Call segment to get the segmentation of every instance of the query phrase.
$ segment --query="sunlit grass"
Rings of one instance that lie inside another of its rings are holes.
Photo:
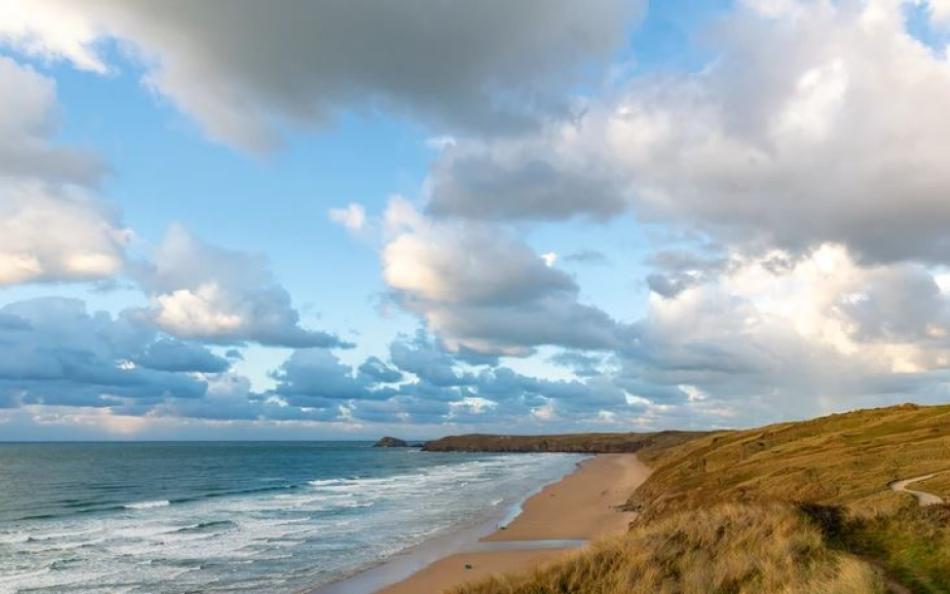
[[[926,407],[906,405],[830,416],[809,421],[712,434],[668,447],[643,449],[638,455],[655,469],[649,480],[630,496],[627,506],[640,512],[640,517],[628,535],[601,543],[567,561],[528,576],[497,579],[456,591],[460,594],[541,594],[566,593],[605,594],[661,592],[678,593],[812,592],[831,593],[905,592],[950,593],[950,506],[919,507],[911,495],[892,492],[888,486],[891,481],[933,473],[937,476],[911,486],[948,498],[950,494],[950,406]]]
[[[597,543],[591,549],[555,566],[527,575],[491,579],[481,584],[457,589],[457,594],[654,594],[663,593],[704,594],[713,592],[725,594],[749,594],[765,592],[847,594],[872,594],[885,591],[883,579],[870,565],[848,554],[828,547],[820,531],[792,506],[724,504],[707,509],[683,512],[635,528],[625,536]]]

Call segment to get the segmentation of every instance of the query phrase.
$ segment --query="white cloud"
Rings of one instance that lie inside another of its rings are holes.
[[[673,295],[652,294],[646,316],[637,325],[637,340],[621,353],[628,377],[636,382],[630,391],[660,403],[664,386],[680,393],[679,400],[705,403],[751,421],[792,416],[798,417],[854,407],[903,401],[910,397],[925,398],[946,393],[943,373],[950,365],[950,301],[927,268],[912,264],[861,265],[842,245],[826,244],[804,256],[775,252],[755,257],[732,254],[729,265],[716,276],[707,277]]]
[[[50,184],[60,184],[67,183],[87,186],[94,185],[102,175],[104,168],[97,158],[85,152],[54,145],[51,141],[57,130],[56,122],[57,106],[55,82],[26,66],[20,65],[6,57],[0,55],[0,86],[4,91],[0,96],[0,184],[4,178],[21,179],[38,179]]]
[[[177,333],[185,333],[196,336],[212,336],[237,334],[250,322],[239,314],[234,312],[235,308],[222,307],[222,302],[227,300],[217,283],[210,282],[193,289],[180,289],[154,297],[158,307],[155,321],[161,327]]]
[[[364,229],[367,222],[365,209],[360,203],[350,203],[344,208],[333,208],[328,211],[328,215],[331,221],[340,225],[352,232],[358,232]]]
[[[62,10],[63,6],[57,3],[34,2],[30,0],[4,0],[0,5],[0,40],[21,48],[27,53],[50,60],[62,57],[67,59],[78,68],[103,74],[109,69],[97,54],[95,45],[99,32],[81,11]]]
[[[119,272],[124,264],[124,247],[129,238],[129,231],[118,227],[112,214],[93,199],[79,193],[68,195],[52,195],[37,184],[16,184],[0,182],[0,286],[27,282],[72,281],[92,280],[110,277]]]
[[[131,233],[120,226],[117,215],[95,198],[92,188],[102,174],[103,167],[96,158],[85,153],[52,144],[51,139],[56,132],[54,115],[57,107],[54,82],[31,69],[0,56],[0,163],[0,286],[21,283],[95,280],[112,276],[123,267],[125,246]]]
[[[476,219],[563,219],[576,216],[609,218],[631,208],[643,221],[664,223],[704,233],[730,245],[761,251],[776,247],[802,253],[827,242],[845,244],[859,258],[875,261],[917,260],[943,263],[949,259],[950,171],[944,164],[950,148],[950,122],[943,107],[950,102],[950,60],[909,33],[900,1],[876,0],[862,3],[751,2],[739,5],[711,35],[718,53],[702,71],[689,74],[644,75],[634,78],[620,94],[589,102],[583,116],[571,123],[554,122],[537,135],[489,140],[460,138],[457,145],[445,151],[431,172],[429,209],[435,214]]]
[[[950,25],[950,0],[917,0],[917,4],[925,4],[932,22],[943,27]]]
[[[385,219],[390,237],[381,254],[384,278],[401,305],[423,317],[431,329],[436,332],[453,348],[466,348],[485,354],[527,354],[535,345],[552,344],[582,348],[610,348],[618,344],[621,328],[602,311],[578,302],[578,287],[571,277],[553,267],[507,230],[473,223],[455,223],[430,220],[414,210],[406,201],[396,198],[390,202]]]
[[[222,343],[237,343],[253,341],[268,345],[304,348],[318,346],[348,346],[334,336],[323,332],[304,329],[299,325],[299,314],[292,306],[289,294],[276,280],[263,257],[224,249],[201,242],[179,225],[170,228],[151,261],[141,264],[135,275],[152,303],[146,315],[162,329],[176,336]]]

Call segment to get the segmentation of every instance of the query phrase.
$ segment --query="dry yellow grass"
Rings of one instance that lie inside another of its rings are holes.
[[[872,594],[885,592],[884,581],[870,565],[850,555],[828,548],[821,532],[799,512],[790,506],[722,504],[709,509],[684,512],[635,528],[627,535],[593,544],[591,549],[555,566],[528,575],[493,578],[480,584],[456,589],[454,594],[759,594],[765,592],[792,594]]]
[[[913,497],[889,490],[890,481],[933,473],[937,476],[913,487],[950,498],[950,406],[925,407],[906,405],[835,415],[803,422],[779,424],[751,430],[719,432],[662,448],[643,449],[638,455],[655,469],[653,474],[631,497],[626,505],[642,514],[630,533],[617,540],[598,544],[591,550],[534,575],[501,579],[458,590],[456,594],[517,594],[754,593],[863,593],[890,592],[950,593],[950,506],[919,507]]]
[[[630,504],[652,516],[716,501],[776,500],[842,505],[859,514],[896,510],[910,497],[889,492],[887,485],[892,481],[936,472],[940,474],[928,484],[941,492],[949,487],[950,461],[950,406],[926,407],[904,405],[896,407],[858,411],[801,422],[779,424],[751,430],[714,434],[663,450],[645,453],[645,461],[656,469],[650,480],[631,497]]]

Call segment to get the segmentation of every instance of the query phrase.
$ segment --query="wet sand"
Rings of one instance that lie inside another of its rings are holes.
[[[624,532],[635,514],[617,510],[633,490],[649,477],[650,470],[632,454],[603,454],[584,461],[577,470],[556,483],[549,485],[526,501],[521,514],[507,526],[483,538],[480,547],[504,544],[505,550],[474,551],[455,554],[436,561],[405,580],[380,590],[378,594],[438,594],[448,588],[492,575],[534,569],[563,557],[578,549],[550,548],[532,548],[532,541],[555,540],[589,540]],[[521,541],[520,546],[511,541]]]

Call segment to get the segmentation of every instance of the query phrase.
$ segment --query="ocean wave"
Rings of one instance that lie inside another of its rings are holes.
[[[519,465],[512,457],[485,460],[479,460],[461,463],[449,463],[423,468],[416,472],[400,474],[383,477],[358,477],[323,479],[308,481],[309,486],[317,491],[346,493],[351,492],[362,492],[368,488],[396,488],[402,490],[416,489],[422,486],[435,484],[447,487],[455,487],[467,485],[473,480],[485,480],[487,471],[505,472]]]
[[[126,509],[135,509],[135,510],[156,508],[169,506],[172,503],[168,500],[149,500],[130,503],[123,506]]]
[[[118,593],[134,579],[134,591],[160,591],[159,584],[175,584],[171,591],[286,591],[313,584],[313,564],[321,566],[320,580],[340,576],[444,532],[493,516],[540,480],[555,476],[568,464],[555,457],[482,457],[476,460],[463,456],[416,458],[420,465],[396,465],[387,476],[370,452],[365,468],[355,464],[339,469],[335,477],[315,474],[220,485],[211,490],[178,493],[143,489],[120,498],[106,497],[92,511],[64,506],[62,517],[0,530],[0,546],[19,556],[0,557],[0,593],[6,587],[99,592],[95,584],[108,583]],[[27,568],[13,565],[17,562],[56,569],[42,577],[24,575]],[[279,577],[263,576],[260,568],[272,562]],[[4,574],[12,574],[7,585]]]
[[[228,520],[216,520],[210,521],[201,522],[180,528],[174,531],[174,533],[181,533],[183,534],[216,531],[226,528],[230,529],[238,526],[235,522]]]

